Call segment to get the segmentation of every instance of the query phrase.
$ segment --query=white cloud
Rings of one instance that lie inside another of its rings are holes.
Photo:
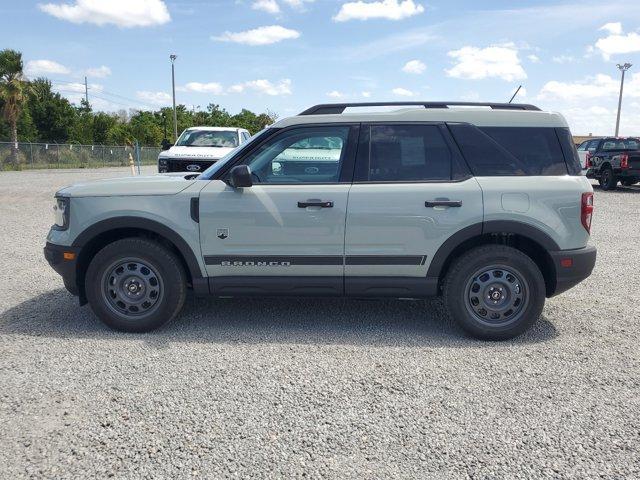
[[[640,52],[640,34],[633,32],[627,34],[623,34],[622,25],[619,23],[609,23],[600,28],[610,33],[606,37],[598,39],[595,44],[595,50],[599,51],[605,60],[609,60],[613,55]]]
[[[74,82],[72,83],[66,83],[62,84],[55,88],[55,89],[69,93],[82,93],[84,96],[85,90],[85,83]],[[89,92],[93,91],[98,93],[103,90],[103,85],[99,84],[88,84]]]
[[[212,40],[227,42],[232,42],[254,46],[266,45],[275,43],[289,39],[295,39],[300,37],[300,33],[295,30],[276,25],[265,26],[254,29],[241,32],[225,32],[221,35],[212,37]]]
[[[589,100],[609,97],[615,98],[619,92],[620,80],[605,74],[598,74],[592,77],[588,77],[582,81],[574,82],[548,81],[542,88],[537,99],[558,99],[568,101],[577,101],[584,102]],[[625,97],[636,98],[640,98],[640,73],[634,73],[625,83],[625,89],[624,93]]]
[[[329,97],[338,99],[346,97],[344,96],[346,95],[336,90],[335,90],[328,92],[326,95]]]
[[[195,82],[189,82],[184,87],[186,91],[194,92],[199,93],[220,94],[224,93],[224,88],[220,83],[214,82],[205,83]]]
[[[74,82],[73,83],[55,84],[54,83],[53,90],[65,97],[72,103],[76,104],[80,104],[85,97],[85,83]],[[92,93],[101,93],[103,90],[103,85],[94,83],[88,85],[89,97],[90,102],[94,108],[107,108],[107,104],[111,107],[111,103],[98,98],[92,98]]]
[[[371,96],[371,92],[367,91],[362,91],[364,92],[361,92],[362,97],[366,98],[370,98]]]
[[[217,82],[202,83],[198,82],[190,82],[183,86],[176,89],[187,92],[204,93],[218,95],[223,95],[228,93],[233,94],[238,94],[249,90],[273,96],[291,94],[291,80],[285,79],[275,83],[265,79],[258,79],[234,84],[226,88],[221,84]]]
[[[257,10],[261,10],[272,14],[276,14],[280,13],[280,8],[276,0],[257,0],[253,2],[251,8]]]
[[[398,87],[392,90],[393,95],[408,97],[414,96],[414,92],[413,91],[404,88]]]
[[[623,31],[621,22],[610,22],[602,26],[599,30],[603,30],[608,32],[609,33],[614,35],[618,35],[622,34]]]
[[[561,64],[572,63],[576,61],[576,58],[572,56],[563,54],[561,55],[553,56],[551,60],[555,63]]]
[[[513,43],[498,45],[493,45],[485,48],[481,48],[472,46],[466,46],[458,50],[448,52],[448,55],[457,62],[452,68],[446,71],[447,75],[454,78],[471,79],[475,80],[495,77],[507,81],[511,81],[528,78],[520,62],[517,49]]]
[[[274,84],[268,80],[262,79],[249,81],[243,84],[244,88],[254,90],[254,91],[272,96],[285,95],[291,94],[291,79],[284,79],[279,82]]]
[[[103,66],[92,68],[90,68],[85,71],[86,75],[90,77],[100,78],[104,78],[111,75],[111,70],[109,67],[102,65]]]
[[[25,74],[29,76],[41,75],[50,74],[69,74],[70,70],[63,65],[54,61],[43,59],[37,60],[28,61],[25,67]]]
[[[402,71],[406,73],[415,74],[422,74],[426,69],[426,65],[422,61],[418,60],[410,60],[403,66]]]
[[[311,3],[315,0],[282,0],[282,2],[288,5],[293,8],[297,9],[301,9],[303,8],[305,3]]]
[[[359,1],[343,3],[337,15],[333,17],[333,21],[340,22],[352,20],[384,19],[393,20],[399,20],[413,16],[424,12],[424,7],[416,3],[412,0],[386,0],[367,2],[359,0]]]
[[[528,60],[532,62],[533,63],[538,63],[540,62],[540,58],[538,56],[534,54],[531,54],[527,56]]]
[[[154,105],[167,105],[171,102],[172,98],[170,94],[165,92],[141,91],[136,91],[136,97],[141,100],[147,103]]]
[[[40,10],[57,18],[78,24],[85,23],[90,23],[98,25],[113,24],[119,27],[144,27],[165,24],[171,20],[166,4],[161,0],[75,0],[75,3],[48,3],[39,5]]]

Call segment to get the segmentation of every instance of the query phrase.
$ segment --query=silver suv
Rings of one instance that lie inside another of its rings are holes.
[[[59,190],[55,199],[56,220],[48,236],[45,254],[52,267],[62,275],[66,287],[112,328],[132,332],[153,330],[178,316],[189,289],[196,295],[233,296],[330,296],[419,298],[441,295],[452,317],[471,335],[489,339],[506,339],[526,331],[541,314],[546,298],[564,292],[591,274],[597,251],[588,244],[593,206],[592,184],[585,178],[567,124],[561,115],[518,104],[400,103],[319,105],[269,127],[198,175],[163,175],[116,179],[82,184]],[[403,107],[372,113],[358,107]]]

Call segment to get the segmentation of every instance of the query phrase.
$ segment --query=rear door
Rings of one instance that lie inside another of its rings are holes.
[[[421,282],[412,280],[425,279],[430,263],[439,247],[455,233],[471,225],[481,225],[483,214],[482,192],[477,181],[470,175],[445,125],[428,123],[406,124],[372,124],[362,125],[354,182],[349,195],[345,249],[345,288],[348,294],[385,294],[414,296],[420,294]]]

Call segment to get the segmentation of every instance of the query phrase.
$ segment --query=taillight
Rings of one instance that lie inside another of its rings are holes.
[[[628,158],[628,154],[621,154],[620,157],[620,167],[624,169],[629,168],[628,162],[629,156]]]
[[[590,233],[591,224],[594,205],[593,202],[593,192],[586,192],[582,193],[581,204],[581,222],[584,228]]]
[[[593,166],[591,160],[592,156],[590,152],[587,152],[586,155],[585,164],[585,168],[590,168]]]

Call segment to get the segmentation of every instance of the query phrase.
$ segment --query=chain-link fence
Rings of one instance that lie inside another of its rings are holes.
[[[146,165],[156,164],[158,155],[161,149],[154,147],[138,147],[138,153],[135,146],[83,145],[73,144],[39,143],[19,142],[16,150],[14,142],[0,142],[0,170],[48,169],[67,168],[91,168],[125,166],[129,165],[130,154],[135,164]]]

